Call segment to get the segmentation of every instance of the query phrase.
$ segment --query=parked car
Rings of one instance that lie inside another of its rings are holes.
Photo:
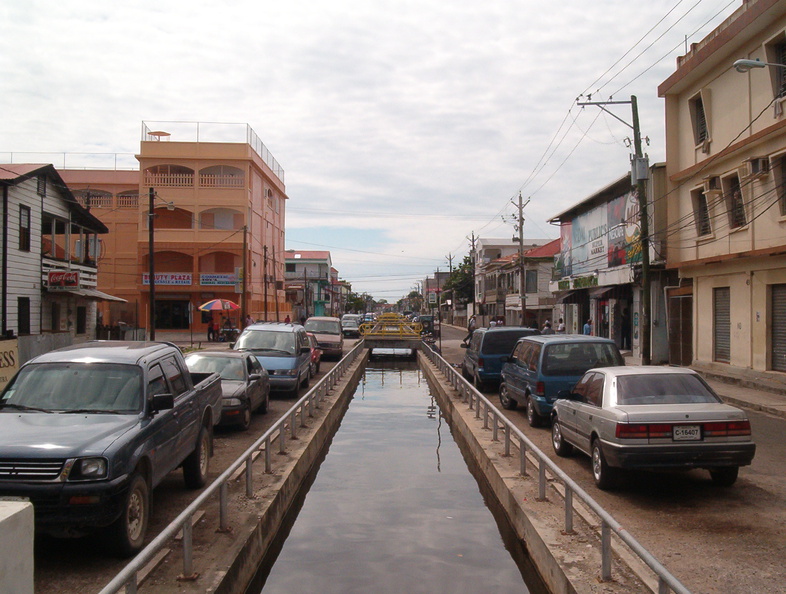
[[[184,358],[190,372],[218,373],[221,378],[223,402],[220,425],[238,425],[243,431],[250,427],[252,412],[257,411],[264,413],[268,411],[270,386],[268,373],[251,353],[234,351],[201,351],[191,353]]]
[[[439,337],[440,330],[439,321],[437,317],[433,315],[420,315],[417,321],[421,324],[422,328],[421,334],[430,334],[437,338]]]
[[[251,352],[268,372],[271,392],[282,391],[297,397],[298,387],[307,387],[310,381],[311,357],[311,347],[305,329],[299,324],[264,322],[250,325],[245,328],[233,346],[234,350]]]
[[[316,337],[313,333],[307,332],[311,348],[311,373],[312,377],[316,376],[319,373],[320,369],[322,355],[322,351],[319,347]]]
[[[724,403],[695,371],[684,368],[631,366],[591,369],[581,378],[572,391],[563,392],[555,404],[552,414],[552,444],[557,455],[567,456],[576,448],[590,456],[595,484],[602,489],[616,486],[622,469],[680,469],[703,468],[708,470],[714,483],[728,487],[736,481],[740,466],[749,465],[755,454],[755,445],[752,440],[750,422],[742,410]]]
[[[507,409],[515,409],[519,402],[525,405],[529,425],[535,427],[542,425],[549,417],[555,400],[560,391],[571,389],[587,370],[596,367],[624,366],[624,361],[614,341],[604,338],[581,335],[542,335],[524,337],[518,341],[510,357],[503,362],[499,392],[501,405]]]
[[[460,344],[466,351],[461,366],[463,376],[474,384],[478,390],[483,391],[493,384],[500,382],[503,360],[510,356],[517,341],[522,337],[540,334],[537,329],[511,326],[510,327],[481,328],[474,331],[468,344]]]
[[[354,314],[345,314],[341,319],[342,333],[344,337],[360,337],[360,332],[359,326],[361,316]]]
[[[142,549],[150,516],[152,490],[173,470],[182,465],[185,484],[190,488],[201,488],[206,482],[212,450],[213,425],[221,418],[221,380],[217,374],[189,372],[178,347],[168,343],[107,341],[93,341],[48,352],[26,362],[0,394],[0,492],[0,496],[26,497],[33,503],[37,530],[57,536],[78,536],[103,528],[121,556],[129,556]]]
[[[334,317],[315,317],[307,319],[304,326],[306,331],[314,334],[317,340],[318,344],[324,355],[340,359],[343,355],[343,333],[341,319]]]

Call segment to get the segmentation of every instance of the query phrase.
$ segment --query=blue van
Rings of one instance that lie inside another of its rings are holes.
[[[271,391],[284,391],[297,397],[299,387],[308,387],[311,375],[311,346],[305,329],[300,324],[282,323],[263,323],[250,324],[243,331],[232,348],[236,350],[251,352],[268,372]]]
[[[587,370],[597,367],[625,366],[624,360],[613,340],[585,335],[540,335],[522,338],[516,344],[511,355],[502,366],[499,394],[501,404],[504,408],[514,410],[519,402],[525,405],[529,426],[536,427],[544,423],[549,417],[558,393],[563,390],[571,390]]]
[[[492,384],[496,385],[500,379],[500,373],[502,366],[502,360],[510,355],[518,339],[527,336],[540,334],[537,329],[512,326],[511,327],[480,328],[474,331],[468,344],[461,344],[462,348],[467,348],[462,364],[462,373],[464,377],[472,382],[478,390],[482,391]]]

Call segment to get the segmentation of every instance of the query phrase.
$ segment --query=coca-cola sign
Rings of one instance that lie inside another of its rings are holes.
[[[67,290],[79,288],[80,284],[79,279],[79,271],[50,271],[48,274],[48,287],[49,291]]]

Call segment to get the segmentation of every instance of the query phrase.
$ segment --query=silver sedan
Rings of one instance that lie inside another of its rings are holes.
[[[689,369],[665,367],[628,366],[588,370],[571,392],[561,392],[552,412],[552,442],[555,452],[561,456],[570,455],[575,448],[590,456],[595,483],[601,489],[612,488],[618,484],[622,469],[707,469],[716,485],[729,486],[737,480],[739,466],[750,465],[755,453],[755,445],[751,438],[751,427],[744,411],[723,403],[697,373]]]

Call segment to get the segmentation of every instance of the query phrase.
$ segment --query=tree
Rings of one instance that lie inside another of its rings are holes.
[[[464,304],[474,301],[474,266],[472,261],[471,254],[466,254],[462,262],[452,273],[444,284],[443,290],[452,290],[456,304]]]

